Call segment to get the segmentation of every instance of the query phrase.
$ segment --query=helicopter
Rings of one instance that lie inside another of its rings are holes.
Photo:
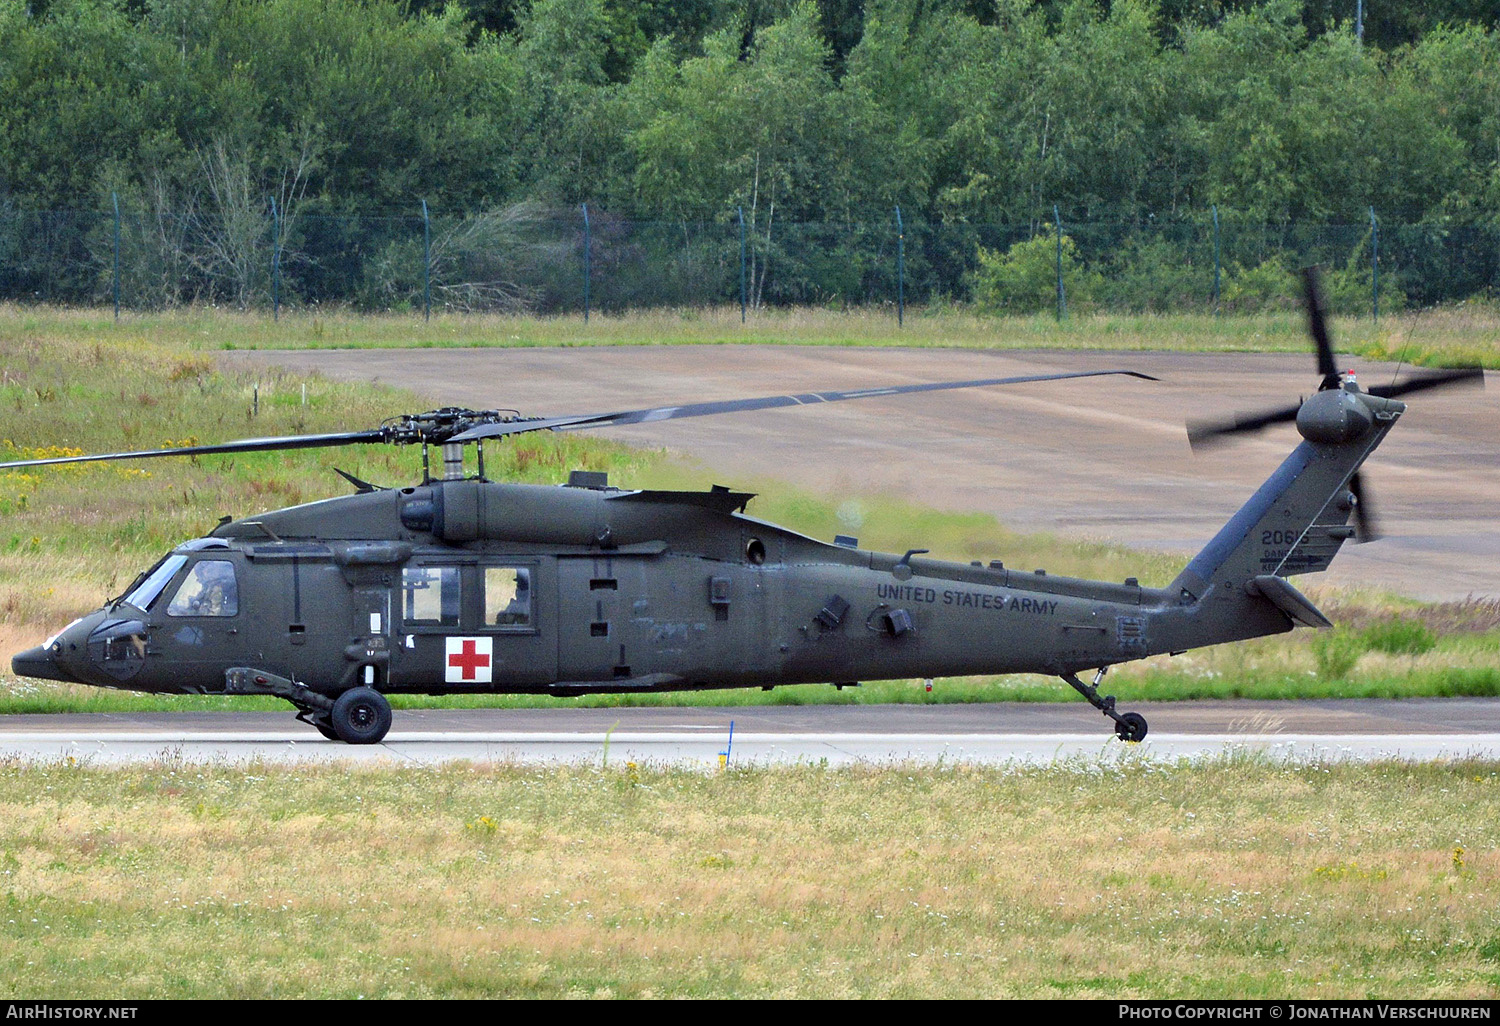
[[[147,692],[276,696],[330,741],[378,744],[392,727],[391,694],[535,693],[555,696],[726,688],[1011,673],[1059,676],[1108,719],[1122,742],[1142,741],[1149,725],[1099,689],[1109,668],[1122,662],[1332,623],[1286,577],[1325,570],[1344,542],[1376,534],[1360,469],[1407,408],[1396,396],[1437,387],[1484,383],[1479,368],[1454,368],[1368,389],[1338,372],[1315,274],[1305,271],[1305,303],[1322,381],[1313,396],[1278,410],[1188,424],[1194,448],[1280,422],[1295,422],[1303,441],[1167,587],[1159,588],[1017,571],[1002,564],[943,562],[914,547],[901,555],[863,550],[851,536],[824,542],[746,514],[752,494],[716,485],[704,492],[615,488],[603,473],[574,471],[562,487],[493,481],[485,477],[483,442],[535,431],[566,431],[871,398],[1100,376],[1158,380],[1135,370],[1099,370],[785,395],[593,414],[527,417],[516,411],[446,408],[391,419],[375,429],[2,463],[0,470],[66,463],[374,444],[414,444],[422,447],[422,483],[386,489],[338,470],[355,492],[236,520],[226,517],[207,536],[180,543],[118,596],[11,661],[17,675]],[[477,445],[477,474],[466,474],[465,446]],[[441,454],[441,473],[432,474],[431,449]]]

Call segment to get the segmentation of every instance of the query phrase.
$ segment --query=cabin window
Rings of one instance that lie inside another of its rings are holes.
[[[448,626],[458,626],[461,607],[460,568],[451,566],[416,566],[404,568],[402,578],[404,621],[409,624]]]
[[[202,560],[194,564],[173,597],[167,609],[168,616],[227,617],[236,615],[238,610],[237,585],[233,563],[226,560]]]
[[[485,606],[484,623],[488,625],[529,627],[532,623],[532,604],[531,571],[525,568],[507,567],[487,567],[484,571],[484,584]]]

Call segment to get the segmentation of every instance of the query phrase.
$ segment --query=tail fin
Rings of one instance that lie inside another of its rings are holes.
[[[1257,585],[1256,578],[1274,578],[1326,570],[1341,545],[1356,533],[1349,521],[1356,501],[1349,490],[1349,480],[1384,438],[1406,407],[1402,402],[1342,388],[1321,391],[1306,401],[1297,415],[1297,426],[1305,439],[1180,574],[1170,588],[1185,606],[1201,606],[1175,647],[1186,648],[1289,630],[1292,618],[1310,624],[1322,619],[1308,603],[1309,617],[1296,615],[1300,596],[1284,581]]]

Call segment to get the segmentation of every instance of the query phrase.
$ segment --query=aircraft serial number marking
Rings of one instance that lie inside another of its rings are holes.
[[[990,609],[997,611],[1007,610],[1054,616],[1058,605],[1057,601],[946,589],[941,591],[930,587],[892,584],[877,584],[876,597],[880,599]]]

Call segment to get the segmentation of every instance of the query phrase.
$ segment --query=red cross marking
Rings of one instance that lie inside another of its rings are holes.
[[[462,642],[462,651],[458,653],[453,653],[448,656],[448,666],[461,668],[463,680],[477,680],[478,669],[490,667],[491,657],[477,652],[475,640],[467,639]]]

